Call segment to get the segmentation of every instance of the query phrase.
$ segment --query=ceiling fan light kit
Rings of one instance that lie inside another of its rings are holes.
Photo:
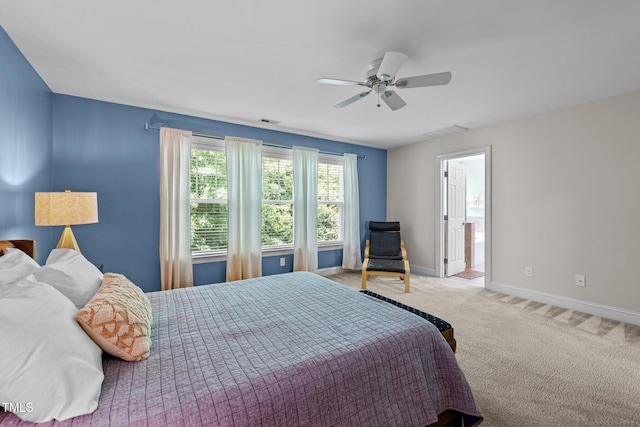
[[[407,105],[405,101],[393,91],[387,89],[394,86],[400,89],[444,85],[449,83],[452,76],[450,72],[446,72],[403,78],[395,81],[395,76],[400,68],[408,58],[404,53],[390,51],[385,53],[384,57],[371,61],[370,66],[366,74],[366,79],[363,81],[358,81],[328,78],[321,78],[317,81],[324,84],[345,85],[349,86],[356,85],[368,87],[369,91],[360,93],[334,106],[338,108],[344,107],[354,102],[367,96],[372,92],[378,94],[378,102],[377,106],[380,107],[380,98],[384,101],[391,110],[395,111]]]

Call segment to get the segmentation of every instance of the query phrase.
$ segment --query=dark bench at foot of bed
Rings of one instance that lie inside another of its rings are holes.
[[[427,320],[436,326],[451,347],[454,352],[456,351],[456,341],[454,337],[454,330],[449,323],[439,318],[394,300],[367,290],[360,290],[360,292],[372,297],[379,299],[415,314]]]

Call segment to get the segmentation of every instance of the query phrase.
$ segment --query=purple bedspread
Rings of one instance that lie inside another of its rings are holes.
[[[104,360],[105,378],[98,408],[93,414],[39,425],[82,426],[261,426],[424,426],[437,421],[437,414],[447,409],[453,409],[469,415],[470,424],[482,422],[471,392],[448,344],[432,324],[406,311],[367,296],[311,273],[291,273],[243,281],[147,294],[153,307],[152,348],[150,359],[140,362],[125,362],[108,356]],[[11,426],[34,425],[20,420],[12,414],[0,414],[0,424]]]

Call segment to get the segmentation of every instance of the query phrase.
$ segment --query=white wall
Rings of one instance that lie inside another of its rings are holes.
[[[483,146],[492,146],[492,284],[509,286],[519,294],[552,295],[562,300],[583,302],[594,307],[617,308],[640,317],[640,280],[638,265],[640,261],[640,91],[619,96],[398,148],[388,152],[388,220],[400,220],[411,265],[435,270],[435,226],[436,156]],[[574,274],[586,274],[587,286],[583,288],[574,285]],[[524,266],[534,267],[534,278],[524,278]]]

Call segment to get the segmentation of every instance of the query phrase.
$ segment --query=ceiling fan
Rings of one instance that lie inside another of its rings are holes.
[[[317,81],[321,83],[339,85],[355,85],[368,87],[369,90],[358,94],[334,106],[338,108],[344,107],[354,102],[367,96],[372,92],[378,94],[378,102],[377,107],[380,107],[380,98],[394,111],[408,105],[395,91],[387,89],[394,86],[399,89],[445,85],[449,83],[452,76],[450,72],[446,72],[403,78],[396,80],[395,75],[402,65],[407,60],[408,56],[402,53],[390,51],[385,53],[384,57],[372,61],[368,70],[364,81],[357,81],[327,78],[321,78]]]

